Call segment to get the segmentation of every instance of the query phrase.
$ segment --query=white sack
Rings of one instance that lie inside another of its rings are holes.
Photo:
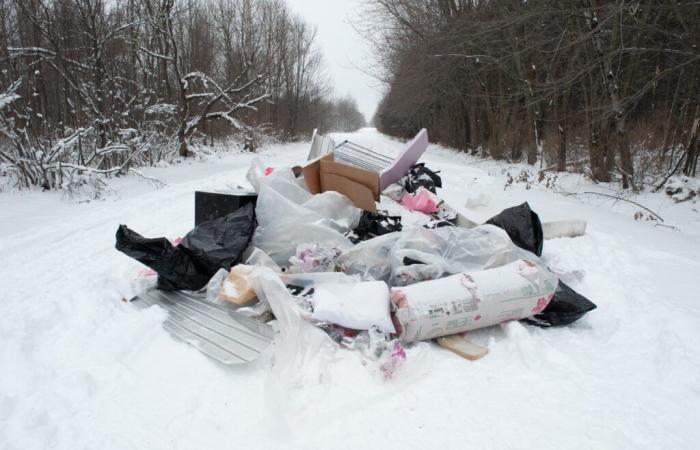
[[[389,290],[386,284],[380,281],[372,281],[351,284],[341,283],[324,283],[316,285],[313,297],[311,301],[314,307],[313,318],[320,321],[330,322],[348,328],[358,330],[367,330],[374,326],[387,333],[395,333],[395,329],[390,316]]]

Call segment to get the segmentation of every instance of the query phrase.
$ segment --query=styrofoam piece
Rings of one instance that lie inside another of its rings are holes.
[[[429,143],[428,138],[428,134],[426,129],[421,129],[417,135],[407,145],[401,153],[388,168],[384,169],[380,174],[380,192],[406,175],[414,164],[416,164],[422,155],[426,150]]]
[[[547,222],[542,223],[544,239],[552,239],[566,237],[578,237],[584,235],[587,227],[587,222],[578,218],[573,220],[566,220]],[[456,225],[459,227],[470,229],[480,225],[476,219],[456,210],[444,201],[439,204],[440,209],[456,215]]]
[[[587,225],[586,221],[582,220],[567,220],[563,221],[546,222],[542,224],[544,239],[550,239],[566,237],[572,238],[582,236],[585,234]]]

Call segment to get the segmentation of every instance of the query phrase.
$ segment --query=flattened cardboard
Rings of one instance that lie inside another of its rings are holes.
[[[314,160],[303,166],[301,173],[303,174],[305,182],[311,194],[316,194],[321,193],[321,180],[320,171],[321,165],[320,160],[326,158],[332,158],[332,155],[328,154]],[[296,169],[294,172],[297,173]]]
[[[321,159],[321,181],[323,190],[330,190],[325,186],[327,175],[334,175],[348,180],[354,183],[358,183],[368,188],[371,192],[374,200],[378,200],[380,192],[379,187],[379,176],[377,172],[352,166],[329,159]]]
[[[357,207],[372,212],[376,211],[375,201],[379,199],[379,174],[375,172],[334,161],[332,152],[308,163],[302,169],[306,185],[312,194],[316,194],[327,191],[335,191],[347,196],[353,203]]]
[[[353,181],[340,175],[329,173],[323,173],[323,191],[335,191],[341,193],[350,199],[356,207],[372,212],[376,212],[376,206],[373,194],[371,189],[364,185]]]

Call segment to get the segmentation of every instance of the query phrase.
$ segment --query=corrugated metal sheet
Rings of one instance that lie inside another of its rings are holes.
[[[162,291],[155,289],[150,289],[131,300],[145,307],[159,305],[168,311],[168,318],[162,325],[175,338],[192,345],[206,355],[224,364],[245,364],[254,360],[273,342],[274,330],[268,325],[247,317],[231,309],[207,301],[204,295],[179,291]]]

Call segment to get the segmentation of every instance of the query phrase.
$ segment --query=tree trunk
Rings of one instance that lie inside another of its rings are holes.
[[[184,126],[181,126],[178,132],[178,154],[183,157],[189,156],[187,141],[184,130]]]
[[[687,149],[687,155],[683,172],[687,176],[696,176],[696,168],[698,160],[698,156],[700,151],[700,129],[700,117],[696,117],[693,124]]]
[[[621,133],[619,130],[617,135],[618,141],[621,168],[623,184],[624,189],[634,188],[632,174],[633,176],[633,165],[631,156],[630,147],[623,130]]]
[[[566,130],[562,122],[557,121],[558,132],[559,136],[559,145],[557,155],[557,171],[562,172],[566,171],[567,145],[567,137]]]

